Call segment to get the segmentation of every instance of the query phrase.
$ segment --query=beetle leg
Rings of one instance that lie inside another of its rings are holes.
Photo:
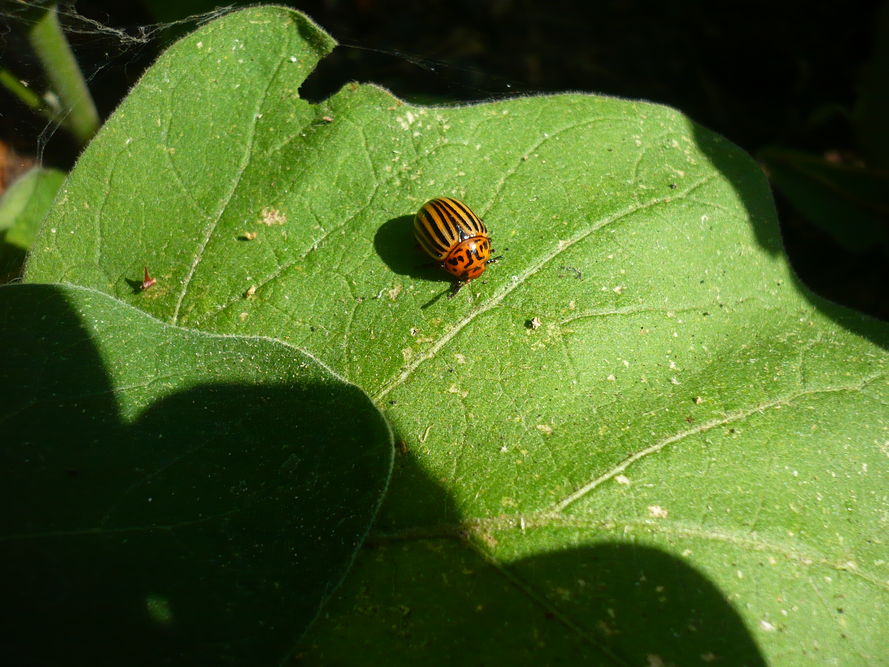
[[[466,281],[462,281],[458,280],[453,285],[448,296],[449,299],[453,298],[458,292],[466,283]]]
[[[503,258],[502,254],[501,256],[494,257],[489,259],[485,261],[485,265],[488,265],[496,262]]]

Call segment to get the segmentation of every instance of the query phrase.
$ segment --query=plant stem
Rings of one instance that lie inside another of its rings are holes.
[[[43,112],[45,105],[39,95],[25,85],[6,68],[0,67],[0,84],[27,106],[36,111]]]
[[[28,87],[6,68],[0,66],[0,85],[24,104],[33,110],[43,115],[53,122],[62,122],[62,118],[47,105],[41,96]]]
[[[64,125],[74,136],[81,145],[86,144],[99,128],[99,117],[94,103],[72,52],[59,23],[56,4],[50,5],[29,31],[28,37],[32,47],[40,60],[53,90],[60,100],[64,116]]]

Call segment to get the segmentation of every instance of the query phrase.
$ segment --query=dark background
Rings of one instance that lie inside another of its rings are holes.
[[[889,2],[699,2],[475,0],[316,0],[287,3],[306,12],[342,44],[307,81],[302,93],[311,100],[322,99],[350,80],[377,82],[407,100],[429,103],[487,99],[534,93],[576,90],[654,101],[674,106],[705,126],[718,131],[756,156],[772,178],[784,237],[794,269],[813,290],[831,299],[889,321],[889,104]],[[215,4],[201,0],[145,0],[124,3],[96,0],[62,7],[62,19],[104,118],[113,110],[144,69],[171,40],[195,27],[195,20],[172,23],[190,15],[212,10]],[[19,158],[7,161],[12,168],[31,157],[67,170],[78,152],[61,131],[55,132],[0,90],[0,144],[12,147]],[[7,68],[33,80],[39,73],[9,16],[0,28],[0,52]],[[815,214],[830,209],[828,224]]]

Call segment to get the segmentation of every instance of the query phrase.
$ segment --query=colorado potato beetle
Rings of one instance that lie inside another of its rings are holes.
[[[467,205],[454,198],[442,197],[429,200],[419,210],[414,219],[414,231],[417,242],[427,254],[440,263],[441,267],[457,279],[449,296],[453,297],[462,286],[480,276],[488,265],[500,259],[500,257],[491,257],[492,250],[489,233],[484,223]]]

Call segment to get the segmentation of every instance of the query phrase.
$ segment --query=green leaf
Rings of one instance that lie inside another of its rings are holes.
[[[0,198],[0,277],[17,273],[24,262],[25,254],[30,248],[40,223],[48,212],[55,196],[65,177],[63,172],[53,169],[35,167],[14,182]]]
[[[889,418],[889,332],[885,325],[819,301],[797,282],[786,264],[766,180],[748,155],[670,108],[579,93],[443,108],[412,107],[373,85],[350,85],[318,106],[299,99],[299,85],[333,42],[300,15],[274,7],[232,13],[175,44],[144,77],[83,155],[32,255],[29,280],[67,280],[108,292],[168,322],[217,333],[265,335],[305,348],[367,391],[385,411],[403,451],[374,531],[374,549],[363,552],[328,614],[307,636],[302,651],[305,661],[359,662],[378,654],[404,664],[470,654],[487,664],[530,656],[544,664],[572,657],[686,664],[712,658],[737,662],[878,661],[889,641],[889,551],[886,544]],[[427,268],[411,237],[411,215],[428,197],[459,196],[485,219],[503,259],[449,301],[445,273]],[[138,279],[146,263],[160,282],[147,294],[133,294],[126,282]]]
[[[0,524],[0,567],[4,597],[0,623],[4,654],[16,664],[279,664],[344,575],[367,532],[388,479],[392,438],[382,417],[364,395],[308,355],[266,338],[209,335],[166,325],[103,294],[84,288],[41,285],[0,287],[0,373],[2,428],[0,501],[7,509]]]

